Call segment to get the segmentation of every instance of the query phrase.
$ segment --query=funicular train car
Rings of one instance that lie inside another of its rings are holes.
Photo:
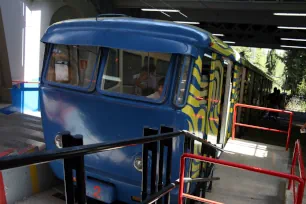
[[[252,104],[248,95],[253,89],[255,75],[265,79],[265,75],[239,56],[233,49],[208,32],[193,26],[182,25],[171,22],[117,16],[63,21],[49,27],[42,39],[46,46],[40,89],[42,122],[47,149],[56,149],[62,147],[58,133],[64,131],[83,135],[84,144],[92,144],[100,142],[110,142],[129,138],[142,137],[146,129],[152,129],[161,134],[166,130],[186,130],[201,138],[207,139],[213,143],[225,143],[219,138],[223,127],[223,137],[227,138],[230,133],[228,122],[231,118],[231,109],[224,109],[225,105],[230,106],[242,99]],[[142,150],[139,145],[127,148],[85,156],[87,195],[107,203],[118,201],[126,203],[138,203],[141,199],[142,159]],[[178,179],[180,156],[186,151],[198,154],[209,154],[205,148],[198,142],[186,147],[186,140],[181,136],[173,141],[171,181]],[[189,164],[189,177],[194,178],[211,176],[211,170],[197,161]],[[64,179],[62,161],[51,162],[51,167],[58,178]],[[197,185],[188,185],[188,192],[198,194]],[[171,203],[177,203],[177,191],[171,191]],[[223,97],[227,92],[230,97]],[[232,88],[227,87],[232,82]],[[149,161],[153,155],[148,155]],[[226,122],[221,121],[222,116]]]

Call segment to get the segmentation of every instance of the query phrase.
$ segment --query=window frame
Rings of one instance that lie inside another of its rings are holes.
[[[177,71],[175,75],[175,84],[173,100],[172,100],[175,107],[180,108],[180,109],[184,107],[186,107],[185,106],[187,102],[188,97],[186,96],[188,95],[191,82],[191,73],[192,73],[195,61],[195,58],[193,56],[189,55],[180,55],[180,57],[184,57],[184,62],[183,67],[185,64],[185,57],[189,56],[190,58],[189,70],[188,71],[186,81],[187,79],[186,90],[184,94],[184,99],[182,103],[181,104],[177,104],[177,100],[178,96],[177,94],[179,89],[175,89],[178,88],[176,87],[178,82],[178,77],[179,77],[184,73],[182,72],[181,71],[181,75],[179,75],[182,68],[181,66]]]
[[[103,53],[104,53],[102,61],[98,75],[98,79],[96,85],[96,89],[98,93],[105,96],[114,97],[118,98],[131,100],[136,101],[146,102],[156,104],[161,104],[165,102],[168,98],[166,97],[169,92],[171,84],[171,78],[170,73],[173,72],[174,67],[175,63],[176,55],[175,53],[168,53],[166,54],[171,54],[170,61],[167,73],[165,79],[164,87],[165,87],[161,96],[158,100],[151,99],[144,96],[140,96],[129,94],[114,92],[107,91],[102,89],[101,87],[103,78],[102,79],[107,62],[109,50],[110,49],[112,48],[104,48]],[[124,52],[124,49],[120,49],[123,50]],[[119,47],[118,50],[120,50]]]
[[[73,45],[55,44],[51,44],[50,49],[48,54],[48,58],[44,66],[44,69],[42,77],[42,82],[45,84],[56,87],[65,88],[73,90],[75,90],[83,92],[92,92],[95,88],[97,86],[92,86],[94,81],[96,77],[97,78],[98,74],[99,73],[97,69],[99,69],[101,63],[101,59],[103,58],[104,53],[102,48],[97,46],[96,46],[98,49],[98,53],[96,58],[95,63],[91,76],[90,82],[87,87],[74,86],[74,85],[67,84],[56,82],[50,81],[46,78],[48,73],[50,62],[54,48],[56,45],[73,46],[83,46],[81,45]],[[96,71],[97,71],[97,77],[94,76]],[[91,90],[91,87],[93,87],[93,90]]]

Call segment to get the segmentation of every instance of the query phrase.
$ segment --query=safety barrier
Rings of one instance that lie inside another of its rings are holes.
[[[305,169],[302,154],[302,152],[300,142],[298,139],[295,143],[295,145],[292,162],[291,171],[291,175],[294,175],[295,173],[295,168],[297,159],[298,161],[299,171],[300,175],[299,175],[301,179],[303,179],[306,184]],[[292,189],[290,188],[292,187],[294,202],[295,204],[299,198],[296,192],[295,183],[294,181],[290,179],[289,182],[288,186],[288,190]]]
[[[275,132],[288,134],[287,135],[286,148],[287,151],[289,147],[289,145],[291,133],[293,116],[293,112],[283,110],[268,108],[264,107],[241,104],[238,103],[234,105],[233,123],[232,126],[232,138],[234,141],[236,132],[236,126],[246,127],[251,128],[258,129]],[[288,131],[281,130],[263,127],[245,124],[241,123],[237,123],[237,107],[254,109],[259,110],[273,112],[281,113],[285,113],[290,115]]]
[[[301,177],[295,176],[297,175],[283,173],[281,172],[273,171],[256,167],[235,163],[217,159],[196,155],[184,153],[181,158],[180,171],[180,181],[183,181],[184,180],[185,170],[185,159],[187,158],[194,159],[207,162],[226,166],[245,170],[259,173],[273,176],[287,179],[290,181],[295,181],[299,183],[298,190],[296,196],[296,200],[293,204],[302,204],[305,184],[305,180]],[[183,198],[187,198],[198,201],[213,204],[222,204],[219,202],[213,201],[198,197],[187,194],[183,192],[184,190],[184,183],[180,182],[179,190],[179,204],[183,204]]]
[[[138,145],[143,145],[142,180],[141,197],[142,203],[151,203],[156,201],[161,204],[164,198],[165,203],[170,203],[170,197],[169,192],[178,185],[178,182],[170,183],[170,176],[172,162],[172,144],[174,143],[173,139],[180,136],[185,136],[185,141],[192,146],[195,140],[202,143],[205,148],[223,152],[224,150],[219,148],[196,136],[186,131],[170,132],[170,128],[163,127],[163,134],[157,134],[158,130],[148,129],[150,128],[145,129],[143,137],[134,139],[123,140],[114,142],[92,144],[88,145],[83,145],[83,140],[81,135],[72,136],[69,132],[63,132],[59,135],[62,141],[63,149],[47,150],[43,152],[14,156],[0,158],[0,171],[13,168],[29,165],[49,162],[59,159],[63,159],[64,163],[66,204],[82,203],[86,203],[86,190],[84,158],[84,155],[107,151]],[[197,179],[183,180],[184,183],[195,182],[209,182],[213,180],[218,180],[215,178],[201,178]],[[163,155],[165,151],[167,156],[167,161],[165,165],[166,175],[164,175],[162,170],[163,156],[158,159],[158,155]],[[151,165],[150,166],[147,158],[150,150],[152,153]],[[164,151],[164,152],[154,152],[158,146],[159,141],[160,151]],[[160,162],[159,167],[159,171],[157,171],[157,162]],[[151,184],[150,193],[149,191],[147,185]],[[74,170],[76,177],[72,176]],[[165,177],[165,182],[162,181],[163,176]],[[151,182],[149,182],[147,178],[151,178]],[[149,165],[152,169],[149,170]],[[150,177],[149,177],[149,172],[151,172]]]

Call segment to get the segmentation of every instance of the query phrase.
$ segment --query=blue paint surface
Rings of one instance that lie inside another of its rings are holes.
[[[39,92],[39,84],[23,83],[19,84],[14,84],[11,90],[12,101],[12,105],[8,107],[1,109],[0,110],[1,113],[7,114],[11,114],[15,112],[18,112],[28,114],[39,115],[40,111]]]

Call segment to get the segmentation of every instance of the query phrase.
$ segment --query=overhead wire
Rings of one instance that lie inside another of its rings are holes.
[[[154,9],[158,9],[156,8],[143,0],[139,0],[148,6]],[[168,14],[162,11],[159,11],[163,14],[166,15],[166,16],[171,18],[172,17]]]
[[[170,5],[162,0],[159,1],[161,2],[168,7],[174,10],[177,10],[174,8]],[[183,13],[179,10],[179,13],[186,18],[188,18],[188,16]]]

